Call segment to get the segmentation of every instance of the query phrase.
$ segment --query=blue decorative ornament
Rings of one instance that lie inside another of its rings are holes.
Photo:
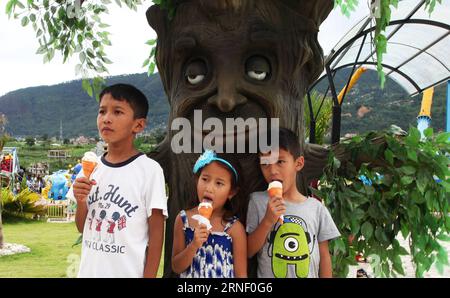
[[[79,163],[73,167],[72,170],[73,173],[71,177],[71,182],[73,183],[77,176],[81,170],[82,169],[82,165],[83,164]]]
[[[61,170],[54,173],[50,176],[51,186],[52,184],[49,194],[48,198],[55,200],[64,200],[66,199],[66,195],[69,189],[68,182],[66,177],[67,171]]]
[[[208,149],[199,157],[195,164],[193,169],[193,173],[195,174],[204,167],[214,161],[222,162],[220,163],[224,164],[230,168],[234,174],[236,182],[238,180],[238,176],[237,172],[231,164],[227,161],[221,158],[217,157],[215,152],[211,150]]]
[[[372,186],[370,185],[372,185],[372,181],[364,175],[360,175],[358,178],[362,181],[364,185]]]

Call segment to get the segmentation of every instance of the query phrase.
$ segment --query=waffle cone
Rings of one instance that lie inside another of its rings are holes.
[[[270,197],[282,197],[282,188],[274,187],[269,189],[268,188],[268,193]]]
[[[96,162],[88,161],[82,161],[82,167],[84,175],[89,179],[92,173],[97,165],[97,163]]]
[[[213,209],[212,207],[200,206],[199,205],[198,212],[199,214],[208,219],[210,219],[212,214]]]

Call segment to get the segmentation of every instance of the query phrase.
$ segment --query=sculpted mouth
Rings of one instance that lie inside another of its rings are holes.
[[[308,254],[306,254],[299,256],[287,256],[277,253],[275,255],[276,257],[284,260],[293,261],[298,261],[305,260],[308,256]]]

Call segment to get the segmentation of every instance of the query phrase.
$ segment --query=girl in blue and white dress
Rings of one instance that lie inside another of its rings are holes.
[[[243,225],[237,218],[238,203],[242,201],[238,198],[240,188],[243,184],[239,163],[230,156],[218,156],[214,151],[206,150],[197,161],[193,169],[197,188],[197,197],[194,208],[180,212],[175,221],[172,257],[172,270],[182,277],[213,277],[222,278],[247,277],[246,233]],[[206,224],[201,223],[192,217],[199,214],[197,206],[202,202],[212,203],[213,210],[210,220],[210,230]]]

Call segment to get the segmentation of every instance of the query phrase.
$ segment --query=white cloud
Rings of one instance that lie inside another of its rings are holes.
[[[42,56],[35,54],[38,47],[38,43],[31,25],[22,28],[19,20],[8,19],[4,12],[4,2],[0,9],[0,96],[10,91],[31,86],[49,85],[80,78],[75,76],[74,68],[78,61],[78,56],[72,57],[66,64],[62,64],[62,57],[57,55],[50,63],[44,64]],[[111,75],[145,72],[145,69],[141,67],[150,50],[149,46],[144,44],[147,40],[157,36],[148,24],[145,16],[146,6],[142,5],[137,12],[132,11],[125,7],[121,8],[114,4],[109,6],[110,14],[104,18],[104,22],[112,26],[107,29],[111,32],[110,39],[113,45],[105,49],[109,57],[114,63],[108,66]],[[367,14],[367,8],[360,4],[360,8],[349,19],[342,15],[338,9],[334,10],[320,28],[319,39],[326,54],[352,26],[357,21]]]

